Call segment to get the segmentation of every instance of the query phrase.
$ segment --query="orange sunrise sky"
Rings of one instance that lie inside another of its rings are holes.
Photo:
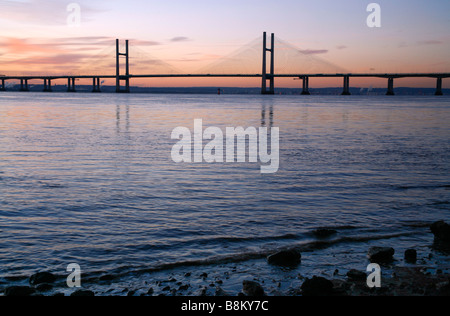
[[[212,0],[132,1],[102,0],[89,1],[33,0],[0,0],[0,75],[69,74],[96,74],[113,75],[115,63],[115,38],[130,40],[131,74],[162,73],[261,73],[262,35],[264,31],[277,35],[275,73],[334,73],[342,71],[349,73],[423,73],[450,72],[450,2],[446,0],[419,1],[415,0],[377,1],[381,8],[381,28],[372,28],[367,26],[367,6],[372,1],[354,0],[319,0],[313,1],[291,0],[267,1],[246,0],[221,2]],[[192,79],[134,79],[132,84],[139,86],[207,86],[212,85],[254,87],[260,86],[260,79]],[[436,87],[435,79],[399,79],[395,86]],[[385,79],[352,79],[352,85],[360,87],[386,87]],[[342,86],[342,79],[310,79],[313,87]],[[290,79],[277,79],[276,87],[298,87],[301,82]],[[443,88],[450,88],[450,79],[445,79]],[[79,21],[73,14],[79,11]]]

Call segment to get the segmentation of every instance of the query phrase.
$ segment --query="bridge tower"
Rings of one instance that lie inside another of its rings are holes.
[[[275,86],[274,83],[274,64],[275,42],[275,37],[273,33],[271,35],[271,48],[267,48],[267,34],[268,33],[264,32],[263,39],[263,54],[262,85],[262,95],[269,94],[273,95]],[[270,73],[267,73],[267,52],[270,52]],[[271,81],[270,82],[269,90],[267,90],[267,80]]]
[[[129,42],[130,41],[126,40],[126,49],[125,53],[120,53],[119,39],[116,39],[116,92],[119,93],[128,93],[130,92],[129,75],[130,75],[129,68]],[[120,71],[120,58],[121,56],[125,56],[126,61],[125,70],[126,71],[125,76],[121,76]],[[125,81],[125,90],[121,90],[121,81]]]

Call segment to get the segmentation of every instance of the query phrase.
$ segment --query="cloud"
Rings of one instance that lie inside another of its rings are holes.
[[[182,42],[189,41],[190,39],[186,37],[182,36],[178,36],[180,37],[175,37],[170,40],[172,42]]]
[[[76,1],[47,0],[24,0],[18,1],[6,0],[2,0],[0,4],[2,13],[0,17],[0,20],[7,20],[29,25],[59,25],[67,23],[67,17],[71,13],[67,11],[67,7],[70,3]],[[81,17],[82,21],[89,21],[95,15],[106,10],[92,7],[92,1],[88,2],[87,0],[77,0],[76,2],[81,6]]]
[[[417,42],[419,45],[438,45],[443,44],[443,42],[438,40],[425,40]]]
[[[131,39],[130,42],[131,45],[144,46],[154,46],[161,45],[161,43],[154,41],[139,40],[135,39]]]
[[[9,72],[14,74],[17,73],[39,71],[43,73],[53,73],[58,72],[67,73],[67,71],[76,71],[83,74],[108,73],[116,64],[109,65],[115,56],[115,47],[116,39],[112,37],[102,36],[85,36],[83,37],[53,38],[30,38],[0,37],[0,64],[6,67]],[[147,64],[165,71],[168,67],[162,66],[164,63],[146,59],[144,62],[141,58],[146,58],[145,46],[162,45],[158,42],[149,40],[130,39],[130,44],[136,48],[133,52],[133,57],[138,58],[142,64]],[[71,65],[68,69],[63,67]],[[138,46],[143,47],[140,51]]]
[[[29,58],[30,59],[23,59],[18,61],[19,63],[24,64],[36,64],[43,65],[41,64],[54,65],[70,64],[72,65],[82,61],[86,56],[82,54],[67,54],[65,55],[51,56],[49,57],[45,56]]]
[[[39,39],[42,41],[51,42],[56,44],[69,46],[74,45],[99,45],[115,43],[113,42],[116,40],[111,37],[98,36],[94,36],[90,37],[89,36],[85,37],[73,37],[61,38],[43,39]]]
[[[27,39],[13,38],[4,38],[0,43],[0,47],[6,50],[6,53],[11,54],[17,54],[40,53],[60,53],[64,51],[56,46],[58,45],[43,45],[30,42],[31,41]]]
[[[80,37],[58,38],[26,38],[0,37],[0,47],[5,54],[26,54],[45,53],[49,54],[56,53],[62,54],[67,53],[72,53],[76,51],[83,52],[106,49],[109,47],[115,47],[115,38],[107,37],[91,36],[93,37]],[[130,39],[130,44],[137,46],[151,46],[160,45],[160,42],[146,40]]]
[[[22,65],[65,65],[69,64],[73,65],[74,64],[82,61],[86,56],[82,54],[64,54],[66,55],[46,56],[38,56],[26,58],[18,59],[13,62]]]
[[[344,45],[340,45],[336,47],[338,50],[342,50],[348,48],[348,47]]]
[[[323,54],[325,54],[329,52],[330,51],[325,49],[317,50],[313,50],[307,49],[305,50],[299,50],[300,53],[308,55]]]
[[[91,36],[93,37],[78,37],[66,38],[46,39],[47,42],[50,41],[54,43],[57,43],[62,46],[98,46],[100,47],[115,46],[116,38],[111,37]],[[161,45],[161,43],[155,41],[135,39],[129,39],[130,45],[143,46],[152,46]],[[120,42],[123,43],[123,41]]]

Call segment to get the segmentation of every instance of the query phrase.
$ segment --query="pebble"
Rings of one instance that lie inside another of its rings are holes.
[[[301,253],[295,250],[288,250],[286,251],[281,251],[267,257],[267,260],[269,264],[278,266],[293,267],[299,265],[301,262]]]
[[[33,285],[37,285],[45,283],[50,284],[50,283],[54,283],[56,280],[56,276],[51,273],[45,272],[40,272],[35,274],[30,277],[30,284]]]
[[[244,281],[243,284],[243,293],[251,297],[256,297],[265,296],[265,292],[261,285],[259,283],[252,281]]]
[[[4,293],[5,296],[20,297],[30,296],[31,295],[35,293],[35,289],[32,288],[27,286],[11,286],[6,289]]]

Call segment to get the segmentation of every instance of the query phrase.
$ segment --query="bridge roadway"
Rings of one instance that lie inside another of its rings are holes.
[[[303,80],[303,87],[302,94],[309,95],[309,78],[333,78],[340,77],[344,79],[344,86],[343,95],[350,95],[350,78],[383,78],[388,79],[388,95],[394,95],[394,79],[405,78],[433,78],[437,80],[436,91],[436,95],[442,95],[442,79],[450,77],[450,73],[354,73],[345,74],[341,73],[334,74],[283,74],[265,75],[266,79],[275,78],[297,78]],[[68,84],[68,92],[75,92],[75,79],[93,79],[93,92],[100,92],[100,79],[117,79],[117,75],[52,75],[48,76],[36,75],[31,76],[0,76],[0,91],[6,91],[6,87],[5,82],[9,80],[20,80],[21,91],[29,91],[28,85],[28,81],[35,80],[44,80],[44,91],[51,92],[51,82],[54,80],[66,79]],[[131,74],[127,76],[123,75],[118,76],[120,80],[146,78],[263,78],[263,74],[153,74],[133,75]]]

